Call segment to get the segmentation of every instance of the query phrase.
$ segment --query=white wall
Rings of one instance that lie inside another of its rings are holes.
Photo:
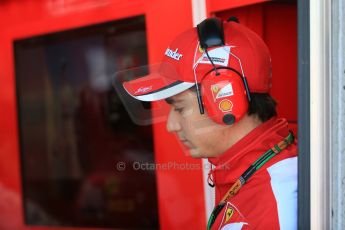
[[[345,229],[345,4],[344,0],[334,0],[332,3],[331,20],[332,24],[331,29],[332,54],[331,77],[331,149],[332,156],[331,165],[331,178],[332,182],[331,187],[332,191],[331,196],[331,203],[333,215],[331,221],[331,229]]]

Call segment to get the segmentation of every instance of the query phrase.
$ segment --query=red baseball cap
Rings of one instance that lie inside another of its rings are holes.
[[[198,35],[196,28],[192,28],[177,36],[165,51],[162,62],[155,66],[150,67],[150,74],[130,81],[124,82],[123,85],[128,94],[137,99],[143,101],[154,101],[164,99],[180,93],[192,87],[197,83],[200,83],[205,75],[214,68],[205,53],[200,47]],[[233,21],[223,23],[224,37],[224,46],[213,47],[208,49],[208,53],[216,67],[230,67],[246,77],[250,92],[263,93],[269,92],[271,85],[271,60],[268,48],[260,37],[255,33],[246,27]]]

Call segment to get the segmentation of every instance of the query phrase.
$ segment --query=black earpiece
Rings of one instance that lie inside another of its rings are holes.
[[[205,49],[216,46],[222,46],[225,44],[224,41],[224,36],[223,25],[222,21],[216,18],[212,18],[202,21],[199,25],[198,23],[197,28],[200,44],[200,46],[204,49]]]

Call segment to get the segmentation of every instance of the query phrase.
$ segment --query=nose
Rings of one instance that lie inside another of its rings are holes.
[[[177,132],[181,130],[181,126],[179,122],[178,114],[174,110],[172,107],[171,109],[168,116],[167,125],[167,131],[170,132]]]

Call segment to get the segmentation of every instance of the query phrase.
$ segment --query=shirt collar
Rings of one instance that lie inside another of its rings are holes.
[[[288,125],[286,119],[274,117],[255,128],[243,138],[230,147],[227,151],[217,157],[208,158],[209,162],[215,166],[211,171],[213,179],[213,183],[217,186],[227,185],[235,182],[246,169],[266,151],[287,136],[289,132]]]

